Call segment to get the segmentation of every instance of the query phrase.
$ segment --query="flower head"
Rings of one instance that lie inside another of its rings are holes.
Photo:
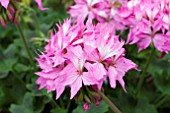
[[[132,62],[131,60],[124,58],[125,50],[123,47],[125,41],[120,41],[118,36],[115,35],[115,31],[114,27],[107,24],[101,24],[93,25],[91,20],[88,20],[84,26],[84,18],[80,18],[73,22],[69,19],[65,20],[61,26],[57,24],[58,30],[51,34],[51,38],[48,40],[48,44],[45,47],[45,51],[41,53],[37,59],[41,71],[36,73],[39,77],[36,83],[40,84],[40,88],[47,87],[48,91],[52,91],[56,90],[57,94],[56,99],[58,99],[63,92],[66,86],[69,86],[71,89],[71,95],[70,99],[76,96],[81,97],[81,91],[84,90],[90,94],[88,96],[84,95],[83,97],[89,105],[92,102],[98,106],[101,99],[96,93],[95,91],[88,87],[97,86],[97,89],[101,90],[103,82],[109,77],[111,87],[114,88],[116,87],[116,81],[120,81],[119,82],[125,91],[125,83],[123,79],[125,73],[131,69],[136,69],[137,65]],[[84,108],[89,108],[86,104]]]
[[[124,24],[130,27],[130,34],[129,32],[127,43],[134,44],[136,43],[139,47],[139,51],[140,51],[147,48],[152,42],[155,47],[158,50],[162,52],[168,53],[170,49],[169,50],[168,44],[170,40],[169,35],[169,33],[167,33],[169,30],[170,23],[169,22],[169,6],[169,2],[165,0],[149,0],[151,1],[145,0],[133,0],[135,1],[130,1],[128,2],[126,7],[125,8],[127,13],[126,14],[123,12],[124,10],[122,9],[122,14],[120,11],[120,15],[124,17],[125,17],[125,19]]]

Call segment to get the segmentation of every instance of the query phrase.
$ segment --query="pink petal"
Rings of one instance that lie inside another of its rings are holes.
[[[125,92],[127,92],[125,88],[125,83],[123,79],[123,77],[119,76],[118,75],[117,79]]]
[[[36,80],[36,84],[39,84],[40,85],[39,90],[40,90],[46,86],[46,79],[42,78],[44,77],[40,77]]]
[[[57,100],[64,91],[65,87],[66,86],[61,85],[60,83],[56,83],[55,85],[56,91],[56,98]]]
[[[92,76],[94,75],[91,75],[91,74],[87,72],[83,72],[83,75],[81,76],[83,81],[84,85],[89,85],[87,86],[92,85],[93,85],[97,83],[96,79]]]
[[[49,8],[43,8],[42,4],[42,0],[36,0],[34,1],[38,4],[38,8],[41,10],[47,10]]]
[[[144,36],[139,36],[140,40],[137,44],[139,47],[138,53],[139,52],[144,49],[145,49],[150,45],[151,41],[151,37],[147,35],[142,35]]]
[[[111,66],[110,66],[108,70],[108,74],[110,82],[110,86],[113,88],[116,88],[116,81],[117,77],[116,79],[117,75],[117,72],[115,68]]]
[[[60,70],[55,69],[49,72],[36,72],[35,74],[40,76],[44,78],[46,78],[53,79],[58,77],[58,72],[59,74]]]
[[[153,40],[155,48],[162,52],[168,53],[170,50],[170,35],[166,34],[167,35],[161,34],[156,34]]]
[[[85,66],[87,68],[88,72],[92,74],[93,75],[95,79],[99,81],[99,80],[103,79],[106,74],[106,70],[104,66],[102,65],[104,64],[99,63],[89,64],[91,63],[86,63]]]
[[[74,66],[73,64],[69,64],[59,73],[63,78],[64,79],[62,83],[64,84],[62,85],[69,85],[73,83],[77,78],[79,75],[77,74],[77,70]]]
[[[80,76],[71,84],[71,95],[70,99],[71,99],[75,96],[82,86],[82,80]]]
[[[9,2],[9,0],[0,0],[1,5],[7,9]]]

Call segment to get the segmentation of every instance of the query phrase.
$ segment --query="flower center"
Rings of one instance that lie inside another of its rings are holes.
[[[82,73],[81,69],[80,71],[79,69],[77,72],[78,75],[81,75]]]

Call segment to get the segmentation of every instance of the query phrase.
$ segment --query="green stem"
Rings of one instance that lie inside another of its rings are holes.
[[[58,106],[54,99],[52,97],[51,102],[51,104],[54,109],[56,109]]]
[[[99,91],[97,92],[100,94],[102,98],[110,107],[115,113],[121,113],[121,112],[110,100],[103,92]]]
[[[29,50],[28,45],[26,41],[26,39],[21,28],[20,24],[19,23],[15,26],[17,27],[19,33],[24,45],[26,51],[29,57],[30,62],[32,65],[35,71],[36,71],[36,66],[33,59],[32,55]]]
[[[155,108],[157,108],[165,102],[166,102],[169,96],[165,95],[167,96],[164,96],[161,100],[157,102],[155,106],[157,107]]]
[[[37,34],[37,35],[41,36],[40,31],[40,27],[39,23],[36,12],[33,10],[32,9],[33,15],[33,17],[35,21],[35,26]]]
[[[160,95],[157,97],[155,97],[157,98],[153,100],[152,103],[154,104],[161,100],[161,99],[166,95],[162,94]]]
[[[138,83],[136,91],[136,96],[138,94],[143,84],[145,77],[146,72],[148,68],[152,58],[155,51],[155,48],[153,48],[149,57],[144,68],[142,73],[140,77],[139,83]]]

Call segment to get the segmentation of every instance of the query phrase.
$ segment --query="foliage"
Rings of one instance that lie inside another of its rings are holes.
[[[26,52],[23,44],[19,36],[19,34],[15,25],[8,23],[8,26],[5,30],[1,25],[0,28],[0,93],[0,113],[67,113],[112,113],[112,111],[106,103],[102,100],[99,107],[98,107],[93,104],[90,105],[90,111],[83,111],[83,103],[77,103],[74,99],[72,100],[69,99],[69,93],[70,89],[68,87],[67,89],[58,100],[55,100],[55,92],[51,93],[47,93],[46,89],[38,90],[38,87],[35,83],[37,77],[34,73],[36,72],[33,67],[29,61],[29,58]],[[170,58],[170,54],[166,54],[161,60],[159,57],[162,53],[161,53],[156,50],[149,66],[146,72],[145,77],[146,75],[145,81],[139,94],[136,96],[136,87],[138,83],[141,73],[140,71],[131,71],[127,73],[125,77],[127,93],[124,92],[122,88],[118,85],[116,89],[111,89],[107,81],[104,84],[105,93],[111,101],[117,105],[123,113],[165,113],[169,112],[170,108],[170,64],[168,61]],[[69,5],[73,3],[73,0],[68,1],[64,0],[44,0],[44,4],[49,4],[45,6],[50,8],[49,10],[43,11],[38,10],[37,6],[33,1],[27,0],[27,2],[23,1],[20,6],[21,13],[20,15],[21,17],[19,21],[20,22],[25,36],[26,36],[30,51],[34,58],[38,57],[36,53],[43,51],[43,47],[46,43],[46,40],[49,38],[50,32],[54,28],[56,28],[55,24],[60,22],[61,24],[65,18],[69,18],[69,16],[66,12]],[[150,52],[153,48],[152,46],[138,53],[136,45],[125,45],[126,50],[126,57],[132,60],[139,66],[139,70],[143,70]],[[122,35],[123,38],[126,39],[128,31],[125,31]]]

